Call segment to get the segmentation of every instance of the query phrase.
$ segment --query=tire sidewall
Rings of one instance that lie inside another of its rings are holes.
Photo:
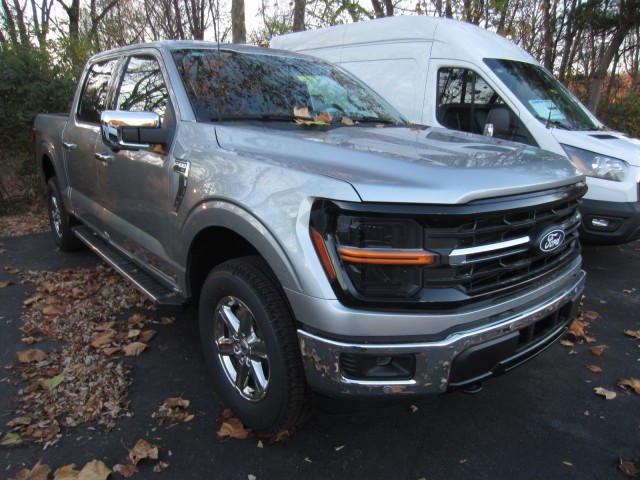
[[[55,176],[47,181],[47,210],[49,218],[50,227],[56,243],[62,251],[73,251],[81,248],[81,243],[74,234],[71,228],[69,216],[64,205]],[[57,232],[54,226],[52,199],[56,200],[60,216],[60,233]]]
[[[271,426],[281,422],[283,415],[283,405],[287,404],[286,397],[289,393],[287,366],[280,348],[280,342],[274,330],[269,311],[261,294],[249,285],[250,280],[241,275],[223,269],[213,271],[207,279],[201,292],[199,313],[200,333],[203,350],[216,384],[216,389],[223,400],[238,417],[242,418],[246,425],[255,430],[271,430]],[[241,300],[251,311],[260,330],[260,335],[265,343],[269,362],[269,384],[266,396],[258,402],[252,402],[243,398],[231,384],[220,361],[214,343],[214,312],[220,300],[228,296],[234,296]]]

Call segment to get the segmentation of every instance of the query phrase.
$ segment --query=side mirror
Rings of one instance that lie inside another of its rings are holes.
[[[117,110],[118,111],[106,110],[101,113],[101,134],[103,142],[112,149],[118,150],[122,149],[135,150],[149,148],[151,144],[166,144],[170,137],[171,133],[170,129],[161,128],[160,116],[152,112],[144,112]]]

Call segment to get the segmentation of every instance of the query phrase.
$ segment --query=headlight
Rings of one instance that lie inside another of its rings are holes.
[[[423,284],[422,270],[426,267],[438,265],[440,256],[423,248],[423,228],[411,218],[398,218],[377,214],[342,211],[335,203],[325,200],[317,200],[312,210],[310,230],[311,237],[329,279],[337,290],[341,290],[344,294],[362,298],[386,298],[407,299],[421,291]]]
[[[569,157],[582,173],[587,176],[620,182],[623,181],[627,173],[628,167],[627,163],[622,160],[597,153],[563,144],[562,146]]]

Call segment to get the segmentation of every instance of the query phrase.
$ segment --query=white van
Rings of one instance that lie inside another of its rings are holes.
[[[607,129],[580,102],[529,54],[503,37],[470,24],[449,19],[418,16],[400,16],[349,24],[279,36],[271,40],[271,47],[306,53],[339,64],[359,77],[399,110],[407,119],[416,123],[465,131],[528,144],[568,156],[588,178],[589,189],[582,206],[583,224],[582,238],[586,241],[611,244],[628,242],[640,237],[640,140]]]

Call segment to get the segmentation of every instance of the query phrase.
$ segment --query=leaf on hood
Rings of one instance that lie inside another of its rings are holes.
[[[594,389],[595,393],[599,395],[604,397],[607,400],[611,400],[615,399],[617,395],[616,393],[601,387],[597,387],[595,388]]]
[[[304,107],[298,108],[299,107],[294,107],[293,112],[294,116],[299,117],[309,118],[311,117],[310,112],[308,107]]]
[[[28,349],[30,350],[21,351],[17,353],[17,358],[18,362],[22,363],[26,363],[39,362],[45,359],[47,355],[44,351],[37,349]]]
[[[332,123],[333,117],[330,113],[320,113],[318,116],[314,117],[314,121],[320,122],[324,122],[328,124]]]
[[[626,379],[622,379],[618,381],[618,385],[632,389],[635,393],[640,395],[640,379],[635,378],[631,377],[633,378]]]
[[[601,357],[603,354],[605,350],[609,348],[607,345],[599,345],[590,348],[591,353],[596,356]]]
[[[122,476],[126,478],[131,478],[138,470],[137,466],[132,464],[122,465],[123,464],[118,464],[113,467],[113,471],[120,474]]]
[[[136,444],[129,452],[129,457],[131,461],[136,466],[141,459],[148,459],[157,460],[159,452],[157,446],[150,443],[143,439],[139,439]]]
[[[61,374],[54,377],[45,379],[43,378],[39,379],[37,383],[44,389],[49,391],[53,390],[58,386],[65,380],[65,374]]]
[[[16,475],[15,480],[47,480],[48,475],[51,471],[51,467],[45,464],[41,463],[40,459],[36,464],[31,470],[27,469],[23,469]]]
[[[79,473],[77,479],[80,480],[106,480],[109,475],[111,474],[111,470],[100,460],[93,460],[85,465]]]
[[[341,123],[345,125],[355,125],[355,123],[352,119],[343,116],[341,120]]]
[[[586,368],[592,372],[596,373],[600,373],[603,371],[601,367],[597,366],[598,365],[588,364],[590,365],[586,365]]]
[[[123,350],[125,354],[125,356],[139,356],[147,347],[147,345],[143,343],[139,342],[131,342],[133,343],[127,345],[123,347]]]
[[[640,330],[632,331],[634,330],[625,330],[624,333],[629,336],[633,338],[640,339]]]

